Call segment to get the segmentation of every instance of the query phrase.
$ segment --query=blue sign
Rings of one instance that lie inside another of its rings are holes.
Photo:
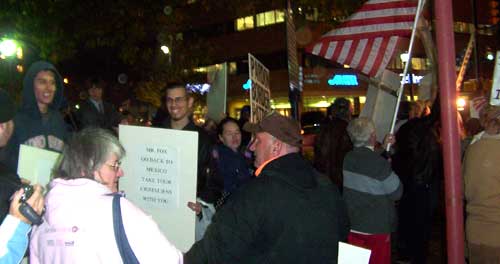
[[[243,87],[244,90],[248,90],[251,89],[251,83],[252,83],[250,79],[248,79],[246,83],[244,83],[242,87]]]
[[[334,76],[327,81],[329,86],[357,86],[358,84],[357,76],[356,75],[348,74],[335,74]]]

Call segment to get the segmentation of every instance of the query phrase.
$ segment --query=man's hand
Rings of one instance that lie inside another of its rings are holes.
[[[192,211],[196,212],[197,215],[201,213],[202,207],[200,203],[198,202],[188,202],[188,206]]]
[[[41,215],[44,209],[44,204],[43,189],[39,184],[33,185],[34,191],[31,197],[26,202],[34,209],[37,214]],[[28,224],[32,223],[22,215],[19,210],[20,203],[20,199],[24,191],[22,188],[14,194],[10,205],[9,214],[15,217]]]

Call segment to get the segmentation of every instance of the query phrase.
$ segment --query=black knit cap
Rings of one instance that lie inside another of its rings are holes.
[[[0,90],[0,123],[4,123],[10,120],[12,120],[16,112],[16,109],[14,103],[10,98],[6,92],[2,90]]]

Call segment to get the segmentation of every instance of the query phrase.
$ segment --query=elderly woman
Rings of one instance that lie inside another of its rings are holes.
[[[123,262],[115,237],[113,224],[112,193],[117,192],[119,179],[124,173],[120,166],[120,160],[126,152],[116,137],[104,129],[88,128],[74,135],[64,148],[60,162],[55,169],[54,178],[50,184],[50,189],[45,199],[46,211],[44,217],[44,223],[33,229],[30,245],[30,263],[119,263]],[[120,202],[124,230],[131,249],[140,263],[182,263],[182,253],[175,248],[163,235],[155,222],[139,208],[123,197]]]
[[[395,230],[396,222],[395,202],[402,196],[402,185],[397,175],[392,171],[390,163],[375,151],[376,140],[375,127],[372,121],[366,118],[359,118],[351,121],[347,127],[347,131],[354,146],[353,150],[347,153],[344,159],[343,168],[344,179],[343,184],[343,195],[346,203],[351,224],[351,230],[348,236],[349,243],[372,250],[369,264],[391,264],[391,250],[390,233]],[[385,144],[392,140],[392,135],[385,139]]]
[[[466,206],[467,217],[466,222],[466,234],[468,242],[469,255],[470,263],[500,263],[500,219],[500,171],[498,165],[498,159],[500,156],[500,106],[487,106],[482,112],[482,121],[485,128],[483,132],[479,133],[467,149],[463,166]]]

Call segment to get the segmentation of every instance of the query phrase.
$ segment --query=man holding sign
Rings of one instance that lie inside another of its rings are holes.
[[[166,87],[166,104],[170,117],[164,123],[165,128],[198,132],[198,155],[197,190],[197,196],[207,203],[214,203],[220,195],[220,191],[223,187],[223,181],[219,182],[214,182],[212,177],[213,171],[210,167],[210,155],[212,144],[209,137],[203,129],[195,125],[190,116],[194,101],[194,98],[189,95],[185,86],[178,84],[174,84]],[[190,204],[190,208],[194,210],[198,213],[201,211],[201,206],[199,203],[195,204]]]
[[[217,212],[203,239],[195,243],[185,255],[184,263],[270,263],[337,263],[338,242],[347,238],[348,222],[346,207],[336,187],[332,185],[327,177],[321,176],[313,168],[299,153],[302,139],[299,126],[296,121],[274,112],[264,117],[259,124],[247,124],[244,129],[255,134],[249,149],[255,152],[256,157],[254,165],[258,168],[256,172],[257,178],[247,184]]]

